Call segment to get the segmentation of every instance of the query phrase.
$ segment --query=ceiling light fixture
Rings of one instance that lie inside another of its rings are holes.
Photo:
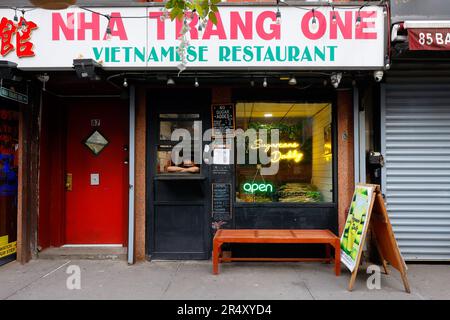
[[[271,117],[274,115],[270,113],[266,113],[265,112],[264,117],[269,118],[267,117]]]
[[[288,85],[292,85],[293,86],[297,84],[297,80],[296,80],[295,76],[291,76],[291,77],[288,82],[290,84]]]
[[[267,87],[268,83],[267,84],[267,79],[265,76],[263,82],[263,87]]]
[[[196,88],[199,87],[199,83],[197,77],[195,77],[195,80],[194,85]]]
[[[174,82],[173,78],[168,78],[167,83],[168,86],[172,86],[175,85],[175,80]]]
[[[75,70],[78,77],[81,78],[93,80],[100,80],[101,78],[99,74],[98,74],[102,69],[102,65],[92,59],[74,59],[73,62],[73,66]]]
[[[334,88],[338,88],[339,85],[341,81],[342,77],[342,73],[340,72],[333,72],[330,78],[331,84],[332,84]]]

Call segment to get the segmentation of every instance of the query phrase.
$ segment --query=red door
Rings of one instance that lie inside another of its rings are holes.
[[[121,101],[112,100],[110,101],[84,101],[69,106],[67,117],[66,187],[66,216],[65,227],[66,244],[126,244],[126,236],[128,197],[128,105]]]

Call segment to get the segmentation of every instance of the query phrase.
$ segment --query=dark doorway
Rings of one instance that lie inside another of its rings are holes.
[[[148,221],[148,252],[152,259],[209,259],[211,248],[211,234],[209,208],[210,191],[208,166],[201,160],[204,144],[202,137],[204,131],[210,128],[210,111],[211,96],[209,90],[199,90],[174,89],[168,90],[151,91],[148,95],[149,106],[148,133],[149,152],[147,153],[148,173],[147,179],[149,216]],[[192,140],[188,144],[192,147],[189,152],[185,150],[175,153],[179,155],[174,160],[172,153],[178,142],[171,139],[172,133],[178,129],[191,136]]]

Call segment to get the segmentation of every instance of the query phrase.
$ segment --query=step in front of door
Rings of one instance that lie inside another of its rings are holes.
[[[59,247],[57,248],[48,248],[38,253],[38,258],[41,259],[60,260],[58,259],[79,260],[126,260],[127,256],[127,247]]]

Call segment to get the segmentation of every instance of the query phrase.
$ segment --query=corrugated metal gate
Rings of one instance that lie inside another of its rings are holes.
[[[381,130],[382,152],[385,158],[385,167],[383,168],[382,189],[386,197],[387,206],[396,237],[405,260],[440,261],[450,261],[450,83],[433,83],[419,79],[404,78],[383,85],[381,95]]]

